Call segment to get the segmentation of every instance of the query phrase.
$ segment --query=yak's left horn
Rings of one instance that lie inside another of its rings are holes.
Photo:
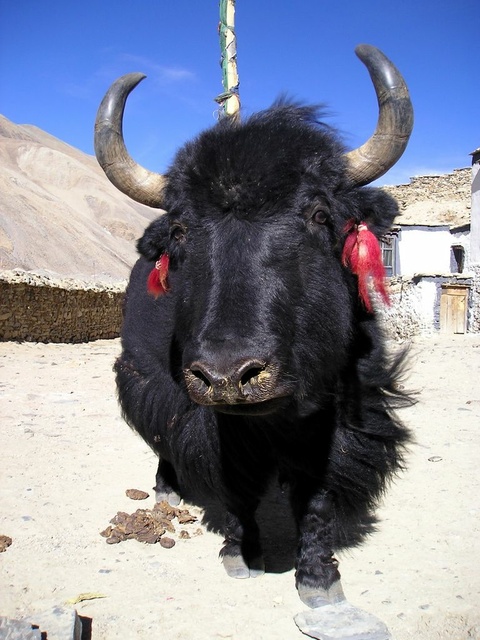
[[[111,85],[102,101],[98,110],[95,125],[94,146],[97,160],[111,182],[121,191],[137,202],[156,208],[162,208],[162,193],[167,180],[163,175],[149,171],[135,162],[129,155],[124,142],[122,125],[124,109],[128,95],[146,76],[141,73],[131,73],[121,77]]]
[[[378,49],[370,45],[363,44],[356,47],[355,52],[367,68],[375,88],[379,107],[379,114],[376,130],[370,139],[358,148],[345,154],[348,164],[347,170],[351,180],[354,184],[359,186],[369,184],[384,174],[396,163],[403,153],[407,145],[413,126],[413,109],[406,83],[398,70],[388,58]]]

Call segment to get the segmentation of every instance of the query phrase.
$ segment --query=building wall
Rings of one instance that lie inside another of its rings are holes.
[[[476,265],[480,265],[480,150],[473,153],[472,172],[471,199],[471,264]]]
[[[398,255],[397,274],[405,276],[412,276],[417,273],[446,274],[451,272],[450,265],[451,247],[454,242],[448,227],[409,226],[401,229],[398,238]]]
[[[472,174],[471,197],[471,233],[470,242],[469,269],[474,275],[472,290],[471,330],[471,331],[480,332],[480,148],[472,153]]]

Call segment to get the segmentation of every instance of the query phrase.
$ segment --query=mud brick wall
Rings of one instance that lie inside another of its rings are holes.
[[[116,338],[120,334],[124,288],[71,282],[65,283],[51,281],[37,277],[25,278],[0,278],[0,341],[64,342],[75,343],[101,339]]]

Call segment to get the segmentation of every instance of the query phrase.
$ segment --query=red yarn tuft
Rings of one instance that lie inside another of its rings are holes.
[[[345,230],[347,234],[342,255],[342,263],[358,276],[358,282],[359,296],[368,312],[373,311],[368,289],[368,281],[370,276],[374,288],[381,296],[385,303],[389,305],[389,298],[385,283],[385,269],[383,264],[380,245],[376,237],[368,228],[364,221],[357,225],[352,219],[347,224]]]
[[[169,255],[165,252],[155,264],[155,266],[150,273],[147,280],[147,291],[156,298],[161,295],[169,291],[168,282],[167,283],[169,264]]]

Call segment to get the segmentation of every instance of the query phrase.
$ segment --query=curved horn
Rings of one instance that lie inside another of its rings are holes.
[[[163,175],[149,171],[135,162],[129,155],[124,142],[122,125],[124,109],[128,95],[146,76],[141,73],[131,73],[121,77],[112,84],[103,99],[98,110],[95,125],[94,146],[97,160],[109,179],[118,189],[137,202],[156,208],[162,208],[162,193],[167,180]]]
[[[376,129],[372,137],[360,147],[345,154],[348,164],[347,172],[353,183],[359,186],[368,184],[383,175],[396,163],[403,153],[407,145],[413,126],[413,109],[408,90],[402,75],[388,58],[378,49],[370,45],[363,44],[356,47],[355,52],[367,68],[375,88],[379,107],[379,115]]]

